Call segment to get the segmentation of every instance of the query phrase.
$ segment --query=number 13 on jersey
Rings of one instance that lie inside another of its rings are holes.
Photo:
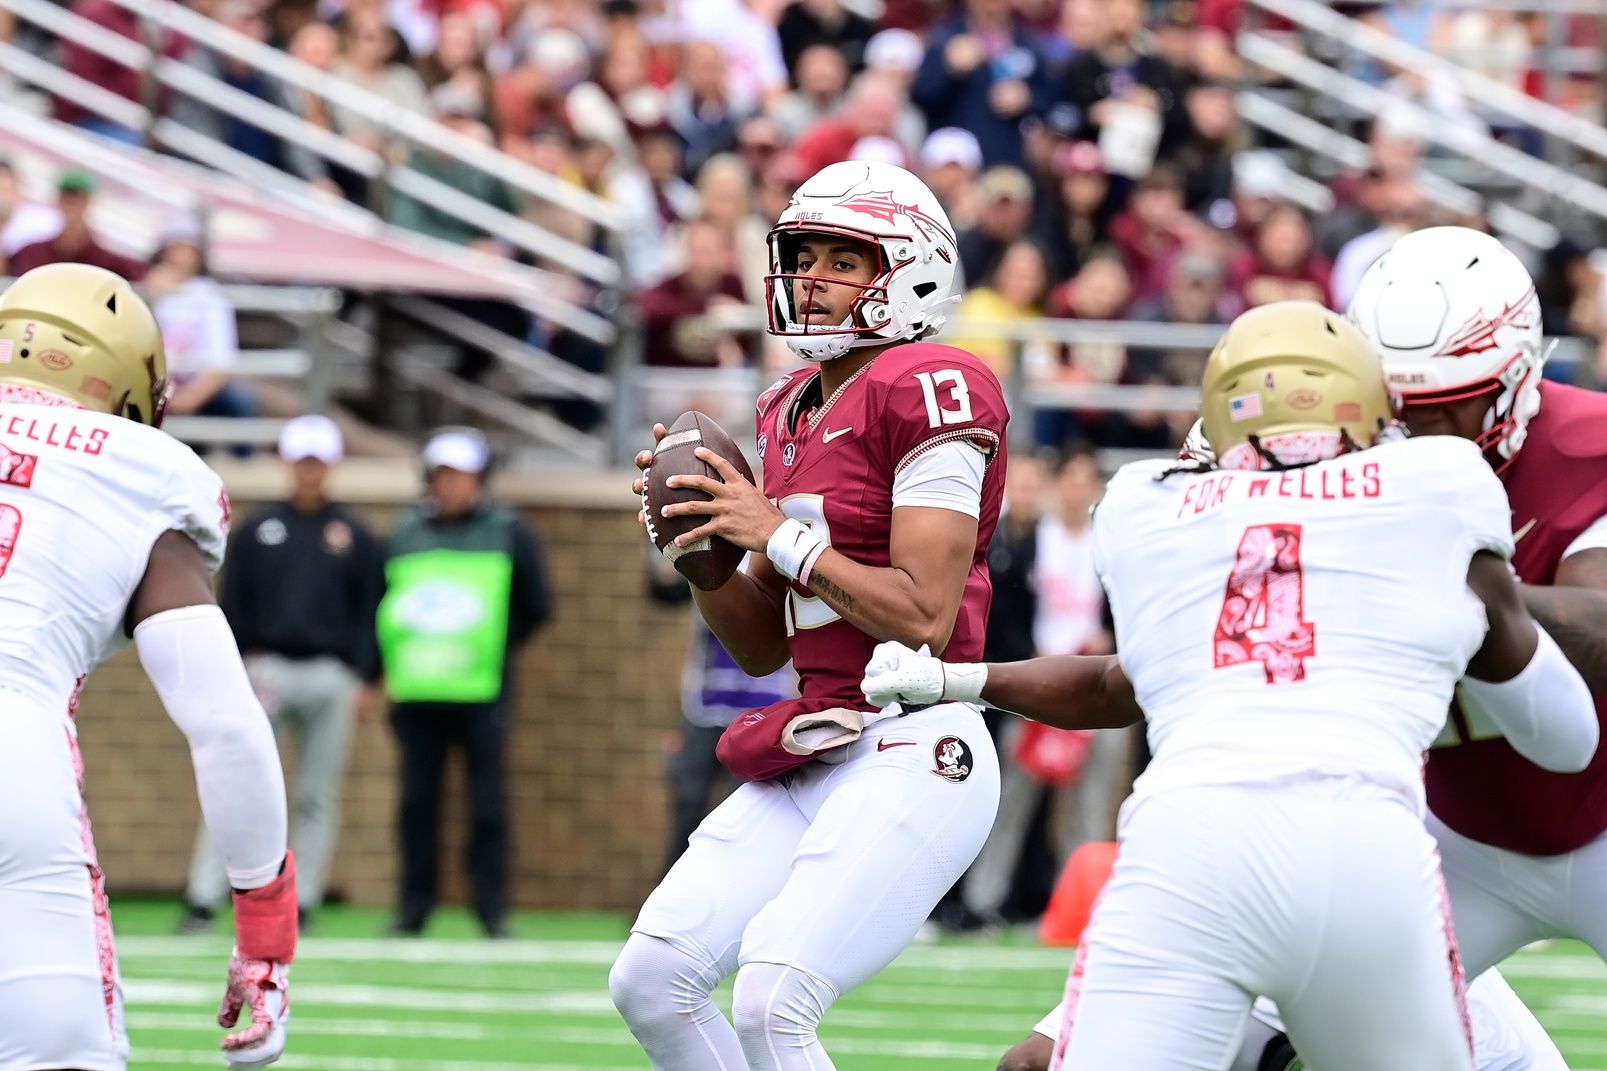
[[[1297,682],[1305,678],[1305,659],[1316,655],[1315,625],[1303,619],[1304,580],[1301,565],[1302,526],[1297,524],[1250,525],[1242,534],[1215,627],[1213,644],[1215,669],[1255,662],[1263,663],[1268,685]]]

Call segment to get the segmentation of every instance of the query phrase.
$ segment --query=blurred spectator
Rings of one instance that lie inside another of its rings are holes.
[[[681,177],[682,163],[682,144],[673,130],[663,127],[644,133],[637,154],[639,167],[622,172],[613,183],[614,196],[629,222],[622,241],[625,247],[624,266],[637,286],[651,286],[665,279],[674,261],[665,238],[679,224],[697,215],[698,201],[696,190]]]
[[[1185,177],[1185,204],[1191,212],[1204,216],[1216,203],[1231,199],[1234,173],[1234,156],[1245,148],[1248,138],[1238,115],[1232,87],[1224,83],[1200,82],[1185,92],[1185,105],[1191,129],[1175,154],[1175,165]]]
[[[1022,452],[1011,458],[1007,473],[1003,509],[986,557],[994,594],[988,616],[984,656],[988,661],[1011,662],[1033,658],[1036,653],[1032,632],[1037,606],[1036,580],[1037,528],[1043,514],[1048,488],[1048,469],[1038,452]],[[1010,882],[1017,869],[1009,863],[1015,853],[998,852],[987,869],[974,866],[960,882],[965,906],[985,924],[998,923],[1006,913]],[[1006,766],[1011,765],[1005,741],[1014,741],[1020,730],[1020,719],[1006,712],[989,710],[985,714]]]
[[[1475,8],[1441,13],[1432,31],[1436,53],[1460,67],[1475,72],[1517,90],[1524,90],[1525,76],[1533,59],[1534,43],[1519,11]]]
[[[611,138],[609,132],[596,127],[586,128],[570,115],[571,92],[582,77],[588,54],[583,41],[567,31],[553,30],[543,35],[527,57],[515,67],[495,79],[493,93],[494,108],[492,114],[499,148],[524,159],[528,154],[528,140],[542,129],[576,127],[577,131],[599,138],[618,148],[625,140],[622,127]],[[610,110],[613,106],[604,99],[599,106]]]
[[[412,68],[397,60],[400,39],[379,9],[353,8],[347,12],[342,37],[342,51],[330,71],[379,96],[395,107],[423,115],[431,111],[423,81]],[[331,112],[336,130],[358,145],[380,152],[390,151],[382,129],[362,113],[334,104]]]
[[[511,250],[489,231],[398,190],[392,191],[387,203],[387,219],[398,226],[454,244],[474,246],[484,252],[506,255]],[[412,148],[407,166],[430,179],[511,215],[518,211],[512,191],[499,179],[463,161],[457,155],[421,145]],[[457,81],[443,81],[429,96],[437,121],[447,129],[488,146],[494,141],[491,130],[484,122],[484,103],[480,94]]]
[[[1351,240],[1376,228],[1390,190],[1391,175],[1375,163],[1356,175],[1347,185],[1348,198],[1339,201],[1338,180],[1333,186],[1336,197],[1335,207],[1318,221],[1316,232],[1319,251],[1332,258]]]
[[[1224,270],[1219,260],[1206,252],[1184,252],[1173,262],[1165,296],[1135,305],[1130,315],[1131,320],[1147,322],[1212,325],[1225,324],[1229,321],[1224,292]],[[1128,357],[1128,372],[1137,377],[1157,375],[1172,384],[1194,384],[1199,381],[1202,365],[1200,350],[1194,348],[1177,350],[1143,348],[1134,350]]]
[[[1212,205],[1211,224],[1230,232],[1240,240],[1248,242],[1272,207],[1281,201],[1289,173],[1287,165],[1271,151],[1258,149],[1239,153],[1234,157],[1230,202],[1225,205]]]
[[[198,226],[190,219],[174,219],[165,224],[142,286],[163,334],[171,393],[167,407],[168,414],[240,417],[252,416],[257,407],[250,393],[231,379],[239,356],[235,308],[218,283],[207,275]]]
[[[748,118],[738,127],[736,150],[737,155],[756,178],[760,177],[779,155],[786,140],[779,125],[769,115],[759,114]]]
[[[911,152],[923,142],[929,129],[926,116],[918,105],[911,100],[913,88],[925,55],[925,46],[919,37],[905,30],[889,29],[878,33],[867,46],[865,54],[866,72],[888,80],[899,88],[903,104],[893,125],[893,136]]]
[[[853,161],[881,163],[908,169],[913,166],[913,162],[902,146],[891,137],[871,136],[857,140],[849,151],[847,159]]]
[[[937,130],[928,136],[920,151],[919,160],[922,177],[944,208],[956,231],[966,230],[975,224],[978,208],[977,179],[982,160],[980,147],[974,135],[966,130],[950,127]]]
[[[1073,278],[1052,291],[1047,301],[1047,315],[1060,318],[1105,321],[1122,319],[1133,297],[1131,277],[1122,257],[1109,248],[1093,252]],[[1080,382],[1112,383],[1119,378],[1125,365],[1126,353],[1124,346],[1116,342],[1084,342],[1071,345],[1060,360],[1040,371],[1038,375]],[[1039,441],[1048,444],[1063,442],[1068,435],[1040,435]]]
[[[1535,283],[1540,303],[1544,335],[1549,337],[1568,336],[1595,339],[1601,334],[1603,321],[1603,280],[1587,250],[1566,238],[1542,255],[1542,269]]]
[[[977,860],[964,879],[965,906],[984,918],[998,920],[1034,815],[1045,794],[1068,786],[1057,854],[1061,864],[1079,844],[1091,840],[1108,840],[1126,737],[1124,730],[1107,730],[1070,737],[1089,749],[1079,758],[1046,769],[1035,746],[1043,742],[1044,730],[1016,718],[1004,726],[999,815]],[[1053,479],[1054,508],[1043,515],[1036,525],[1033,567],[1036,596],[1031,630],[1035,655],[1104,654],[1115,649],[1105,622],[1104,596],[1094,567],[1090,511],[1104,489],[1093,453],[1075,448],[1060,461]]]
[[[232,114],[212,108],[203,99],[178,94],[168,116],[184,126],[256,160],[274,166],[281,166],[279,140],[267,131]],[[280,86],[257,67],[230,54],[195,45],[188,49],[183,61],[256,100],[277,103]],[[220,24],[258,42],[267,42],[269,26],[260,9],[249,0],[221,0],[211,14]]]
[[[690,637],[680,679],[681,723],[673,738],[667,742],[665,771],[670,800],[670,820],[663,867],[666,872],[685,851],[690,837],[717,799],[736,784],[716,757],[716,745],[728,724],[745,710],[762,707],[796,694],[798,680],[790,662],[766,677],[751,678],[736,664],[692,604],[688,609]],[[688,583],[660,553],[649,553],[649,596],[658,603],[687,604],[692,600]]]
[[[1032,223],[1033,189],[1030,178],[1018,168],[1007,165],[997,165],[985,171],[978,181],[979,208],[975,225],[957,235],[957,252],[967,285],[990,276],[998,260],[1009,245],[1028,234]]]
[[[133,102],[144,104],[144,79],[139,66],[129,66],[81,43],[74,36],[63,36],[59,41],[59,65],[63,72],[83,79],[102,89]],[[151,45],[153,40],[158,51],[166,58],[181,58],[189,45],[187,40],[165,29],[155,28],[151,40],[144,35],[139,13],[112,0],[73,0],[67,7],[71,13],[103,29],[144,45]],[[55,98],[56,119],[133,146],[141,144],[142,134],[80,106],[62,95]]]
[[[493,80],[487,64],[480,33],[472,15],[465,11],[458,10],[444,13],[440,19],[438,40],[435,50],[424,57],[418,67],[427,90],[433,91],[446,83],[474,93],[480,97],[484,119],[493,130],[499,130]]]
[[[1045,254],[1033,239],[1021,238],[1009,244],[983,285],[970,288],[959,307],[957,319],[1017,323],[1042,318],[1044,300],[1050,283]],[[1011,365],[1015,346],[1010,340],[984,337],[951,340],[947,343],[971,352],[986,363],[1003,382],[1011,380]]]
[[[1096,48],[1077,54],[1066,67],[1061,89],[1065,99],[1079,111],[1082,125],[1078,136],[1098,141],[1111,172],[1134,178],[1142,177],[1156,159],[1169,160],[1181,147],[1190,129],[1184,104],[1182,73],[1143,49],[1143,9],[1141,0],[1107,0],[1105,36]]]
[[[1135,300],[1147,300],[1160,296],[1164,291],[1171,260],[1182,250],[1186,242],[1203,231],[1203,226],[1184,209],[1182,179],[1171,167],[1160,165],[1135,186],[1127,209],[1114,218],[1111,228],[1112,237],[1122,254],[1132,275]]]
[[[10,160],[0,157],[0,270],[4,270],[7,259],[26,246],[51,239],[62,230],[62,215],[57,209],[32,201],[27,197]]]
[[[89,221],[95,182],[87,172],[80,170],[67,170],[58,177],[56,211],[61,221],[60,229],[52,237],[34,241],[18,249],[6,259],[10,274],[19,275],[41,265],[65,262],[85,263],[111,270],[131,281],[139,281],[145,275],[145,265],[139,261],[110,251],[100,244],[91,229]]]
[[[668,93],[668,120],[686,145],[684,168],[687,173],[695,173],[709,156],[734,148],[739,122],[754,109],[754,102],[734,90],[728,77],[726,58],[718,43],[700,40],[685,47],[682,77]]]
[[[1109,245],[1114,209],[1110,178],[1105,172],[1103,156],[1093,142],[1073,142],[1058,147],[1052,162],[1053,171],[1059,180],[1057,188],[1041,198],[1039,232],[1051,254],[1051,272],[1056,279],[1066,279],[1078,270],[1094,250]]]
[[[296,855],[298,904],[303,926],[321,904],[339,832],[343,777],[352,724],[366,717],[380,676],[374,634],[375,611],[385,582],[382,545],[356,513],[329,499],[328,478],[344,454],[340,429],[325,415],[306,415],[287,421],[278,439],[278,457],[290,471],[289,499],[258,509],[239,526],[232,537],[219,601],[245,662],[249,677],[282,746],[293,735],[298,762],[291,805],[291,845]],[[223,860],[202,823],[198,830],[186,889],[186,932],[205,931],[229,891]]]
[[[931,127],[957,126],[973,131],[981,145],[985,163],[1024,163],[1020,123],[1027,117],[1043,115],[1049,108],[1054,90],[1048,67],[1026,30],[1015,21],[1009,0],[965,0],[962,12],[934,29],[927,41],[927,55],[911,90],[912,99],[924,111]]]
[[[762,306],[764,302],[764,277],[768,270],[767,235],[772,221],[761,219],[755,212],[753,185],[750,171],[739,158],[731,154],[722,154],[707,161],[698,175],[697,188],[700,206],[700,217],[716,225],[731,235],[735,245],[737,273],[744,285],[745,298],[750,305]]]
[[[1294,205],[1283,203],[1273,208],[1262,221],[1249,247],[1240,251],[1229,269],[1229,283],[1238,311],[1283,300],[1307,300],[1331,306],[1331,265],[1316,248],[1310,225],[1303,211]]]
[[[850,71],[847,62],[837,49],[827,44],[814,44],[802,51],[794,68],[796,87],[768,111],[787,139],[795,139],[808,129],[831,116],[842,105],[842,98],[847,88]]]
[[[782,11],[777,28],[784,62],[795,78],[795,84],[802,86],[800,66],[803,55],[814,46],[826,46],[841,57],[850,71],[859,71],[866,63],[865,50],[876,31],[875,23],[857,11],[852,11],[840,0],[795,0]]]
[[[552,614],[552,599],[540,541],[518,514],[491,499],[484,484],[492,459],[486,439],[472,428],[445,428],[433,435],[423,450],[426,497],[400,515],[389,539],[386,592],[379,606],[377,632],[392,723],[400,750],[399,836],[401,860],[398,909],[392,932],[401,935],[420,935],[437,900],[442,783],[447,755],[455,746],[464,749],[470,815],[467,857],[473,909],[488,937],[508,937],[508,825],[504,770],[513,697],[514,654]]]
[[[896,84],[884,76],[868,73],[860,77],[853,85],[839,114],[818,122],[795,142],[791,152],[805,176],[812,175],[830,164],[846,160],[855,143],[866,137],[890,137],[896,135],[896,121],[905,102],[902,92]],[[912,154],[918,146],[905,146],[906,151]]]
[[[708,41],[718,44],[727,61],[731,92],[739,98],[758,101],[764,107],[783,96],[787,88],[787,66],[783,57],[773,14],[785,0],[697,0],[679,5],[679,21],[682,41]]]
[[[1378,227],[1353,239],[1341,249],[1334,263],[1330,288],[1335,309],[1347,309],[1365,271],[1403,235],[1428,225],[1430,218],[1430,208],[1415,179],[1409,176],[1395,176],[1390,179],[1389,187],[1380,198],[1379,223]]]
[[[292,174],[331,193],[338,193],[355,202],[365,203],[367,199],[367,182],[364,177],[293,141],[282,143],[282,166]],[[308,21],[299,28],[289,42],[289,52],[292,57],[322,72],[331,72],[339,55],[339,35],[334,28],[320,21]],[[333,132],[336,128],[330,107],[320,95],[294,86],[287,82],[278,85],[278,104],[286,110],[319,128]]]
[[[723,303],[734,307],[745,302],[742,282],[736,273],[736,253],[731,234],[709,220],[692,220],[684,226],[685,268],[680,274],[636,294],[636,306],[643,323],[645,363],[656,366],[738,366],[746,361],[746,350],[731,334],[715,326],[706,313]]]
[[[622,160],[632,153],[632,143],[642,132],[663,127],[667,121],[667,105],[664,91],[650,80],[650,46],[640,34],[626,34],[611,38],[598,59],[596,81],[579,83],[567,94],[566,107],[569,124],[576,133],[605,140]],[[550,33],[542,37],[532,58],[546,71],[559,57],[544,61],[537,60]],[[562,74],[548,70],[550,76],[563,80]],[[585,55],[582,43],[578,53]],[[565,45],[566,52],[574,45]]]

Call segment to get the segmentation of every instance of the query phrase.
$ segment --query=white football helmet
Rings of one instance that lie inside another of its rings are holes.
[[[948,307],[959,300],[955,285],[958,257],[952,226],[936,198],[920,178],[896,165],[871,160],[831,164],[802,184],[769,235],[769,272],[765,278],[770,333],[784,338],[788,346],[803,359],[819,362],[834,359],[855,348],[921,338],[936,333],[946,323]],[[797,272],[799,247],[805,234],[837,234],[873,244],[881,257],[876,276],[866,284]],[[822,284],[859,288],[848,317],[840,325],[811,324],[797,312],[800,304],[807,306],[813,287]]]
[[[1490,393],[1491,403],[1478,444],[1509,462],[1523,445],[1528,424],[1540,408],[1539,382],[1547,351],[1543,348],[1540,306],[1534,283],[1518,258],[1491,235],[1463,227],[1434,227],[1403,236],[1366,271],[1347,315],[1379,352],[1390,387],[1400,395],[1405,406],[1446,403]]]

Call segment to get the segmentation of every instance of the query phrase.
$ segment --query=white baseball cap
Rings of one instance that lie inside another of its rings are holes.
[[[958,164],[974,175],[980,170],[983,162],[982,152],[978,140],[971,131],[956,127],[945,127],[932,132],[926,139],[920,151],[920,161],[923,167],[930,170],[948,164]]]
[[[864,54],[865,65],[872,69],[881,69],[889,67],[912,71],[920,69],[925,53],[925,47],[918,35],[908,29],[890,28],[879,32],[868,40]]]
[[[343,437],[336,423],[325,415],[309,414],[290,419],[283,427],[278,440],[278,452],[281,459],[289,463],[311,458],[330,464],[338,463],[343,458]]]
[[[481,476],[485,471],[490,459],[488,446],[484,438],[465,430],[452,429],[439,432],[429,440],[423,451],[422,458],[426,472],[444,467]]]

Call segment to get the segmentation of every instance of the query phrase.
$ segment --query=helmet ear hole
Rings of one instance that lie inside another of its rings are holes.
[[[912,287],[912,292],[919,298],[924,298],[937,290],[937,284],[933,282],[928,281],[917,283]]]

